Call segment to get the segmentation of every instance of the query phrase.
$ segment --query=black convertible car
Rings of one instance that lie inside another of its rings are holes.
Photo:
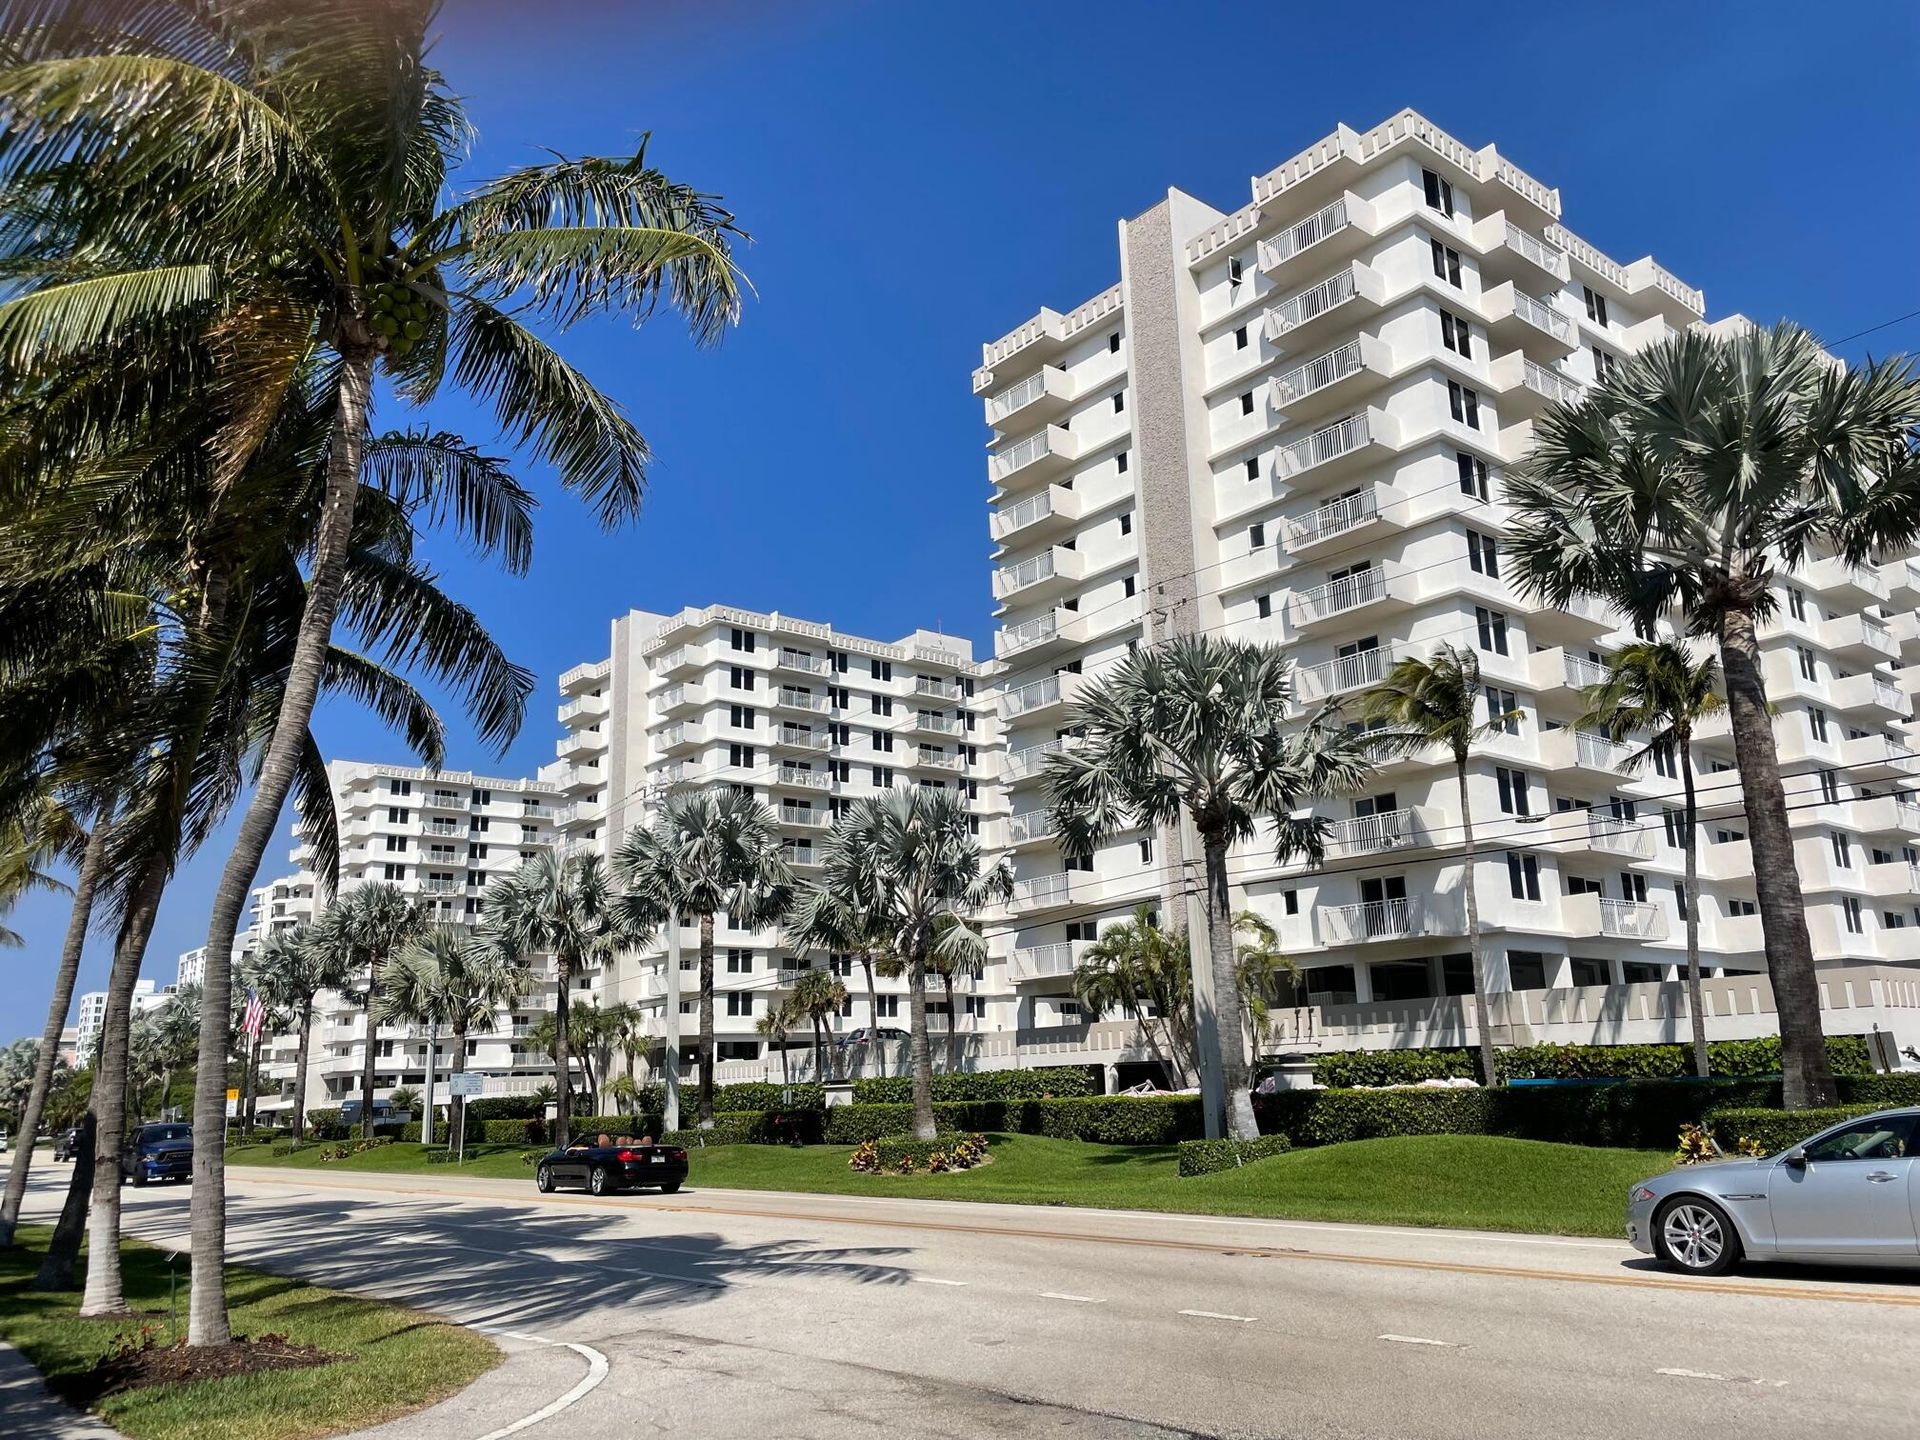
[[[538,1162],[535,1174],[536,1186],[543,1194],[564,1187],[582,1188],[597,1196],[634,1188],[656,1188],[667,1195],[678,1191],[688,1174],[688,1152],[681,1147],[637,1143],[577,1144],[554,1151]]]

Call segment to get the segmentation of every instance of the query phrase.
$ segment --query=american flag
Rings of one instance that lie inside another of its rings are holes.
[[[242,1033],[250,1037],[258,1037],[263,1027],[265,1015],[265,1006],[255,989],[250,988],[247,993],[247,1002],[240,1029]]]

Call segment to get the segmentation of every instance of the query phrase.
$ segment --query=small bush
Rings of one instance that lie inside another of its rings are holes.
[[[988,1144],[983,1135],[942,1132],[930,1141],[922,1141],[910,1135],[892,1135],[860,1143],[849,1160],[849,1167],[859,1173],[882,1173],[907,1175],[916,1173],[941,1174],[968,1169],[983,1162],[987,1158]]]
[[[341,1140],[347,1138],[347,1128],[341,1119],[341,1111],[336,1107],[313,1109],[306,1113],[306,1123],[310,1138],[317,1140]]]
[[[1290,1150],[1290,1143],[1285,1135],[1263,1135],[1255,1140],[1205,1139],[1182,1141],[1178,1147],[1178,1174],[1182,1177],[1192,1177],[1240,1167]]]
[[[1114,1096],[1027,1102],[1020,1106],[1020,1130],[1053,1138],[1122,1145],[1171,1144],[1202,1137],[1205,1125],[1198,1096]]]
[[[1097,1066],[1061,1066],[934,1074],[930,1079],[934,1102],[1000,1102],[1093,1096],[1101,1092]],[[854,1082],[853,1094],[856,1105],[912,1104],[911,1076],[862,1078]]]
[[[716,1087],[714,1101],[715,1111],[782,1110],[823,1109],[825,1104],[824,1087],[818,1082],[796,1083],[785,1088],[776,1082],[741,1082]],[[698,1096],[688,1088],[682,1087],[682,1107],[685,1111]],[[783,1099],[783,1091],[791,1091],[791,1099]]]
[[[1791,1111],[1768,1107],[1729,1108],[1710,1112],[1705,1122],[1714,1139],[1725,1152],[1733,1153],[1743,1141],[1751,1141],[1767,1154],[1780,1153],[1836,1123],[1888,1107],[1870,1103]]]
[[[911,1103],[897,1104],[858,1104],[834,1107],[825,1112],[824,1139],[830,1144],[853,1144],[911,1132],[913,1119]],[[995,1131],[1010,1129],[1008,1107],[998,1102],[965,1103],[960,1102],[937,1102],[933,1105],[937,1131]]]
[[[485,1143],[504,1145],[525,1145],[539,1143],[547,1138],[547,1126],[545,1120],[531,1119],[497,1119],[484,1122],[482,1135]]]
[[[469,1125],[483,1124],[487,1121],[503,1119],[544,1119],[544,1106],[531,1095],[507,1095],[468,1099],[465,1107]]]
[[[344,1160],[352,1156],[395,1144],[395,1140],[388,1136],[378,1136],[371,1139],[363,1139],[347,1143],[330,1146],[322,1150],[320,1158],[324,1164]]]

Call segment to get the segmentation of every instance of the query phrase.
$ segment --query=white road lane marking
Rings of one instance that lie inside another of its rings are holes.
[[[587,1374],[564,1394],[540,1409],[510,1424],[485,1433],[479,1440],[502,1440],[565,1411],[601,1384],[608,1375],[608,1361],[602,1353],[586,1345],[552,1340],[544,1337],[487,1326],[474,1326],[479,1331],[550,1347],[557,1346],[570,1349],[588,1362]]]
[[[1436,1339],[1395,1334],[1383,1334],[1377,1337],[1380,1341],[1448,1348],[1465,1348],[1455,1342],[1450,1342]]]
[[[1771,1381],[1756,1377],[1734,1376],[1682,1368],[1659,1368],[1653,1373],[1671,1377],[1706,1380],[1716,1382],[1753,1385],[1771,1388],[1782,1388],[1790,1382],[1783,1380]]]
[[[1230,1314],[1193,1309],[1185,1309],[1177,1312],[1182,1315],[1197,1318],[1203,1318],[1240,1323],[1253,1323],[1257,1317]]]
[[[1075,1303],[1088,1304],[1098,1304],[1105,1303],[1104,1299],[1058,1292],[1039,1292],[1039,1297]]]
[[[969,1282],[925,1276],[912,1276],[911,1279],[918,1283],[922,1283],[958,1287],[966,1286]]]

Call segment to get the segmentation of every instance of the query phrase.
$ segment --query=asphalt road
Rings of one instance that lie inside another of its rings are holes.
[[[677,1196],[543,1197],[517,1183],[256,1170],[231,1174],[234,1259],[407,1302],[501,1333],[510,1360],[458,1398],[370,1433],[399,1440],[568,1440],[651,1431],[686,1436],[1037,1436],[1516,1437],[1912,1437],[1920,1432],[1920,1273],[1774,1268],[1710,1282],[1665,1275],[1620,1243],[1007,1206],[687,1189]],[[186,1243],[185,1190],[127,1191],[130,1229],[159,1242]],[[56,1193],[41,1179],[28,1207],[50,1214]]]

